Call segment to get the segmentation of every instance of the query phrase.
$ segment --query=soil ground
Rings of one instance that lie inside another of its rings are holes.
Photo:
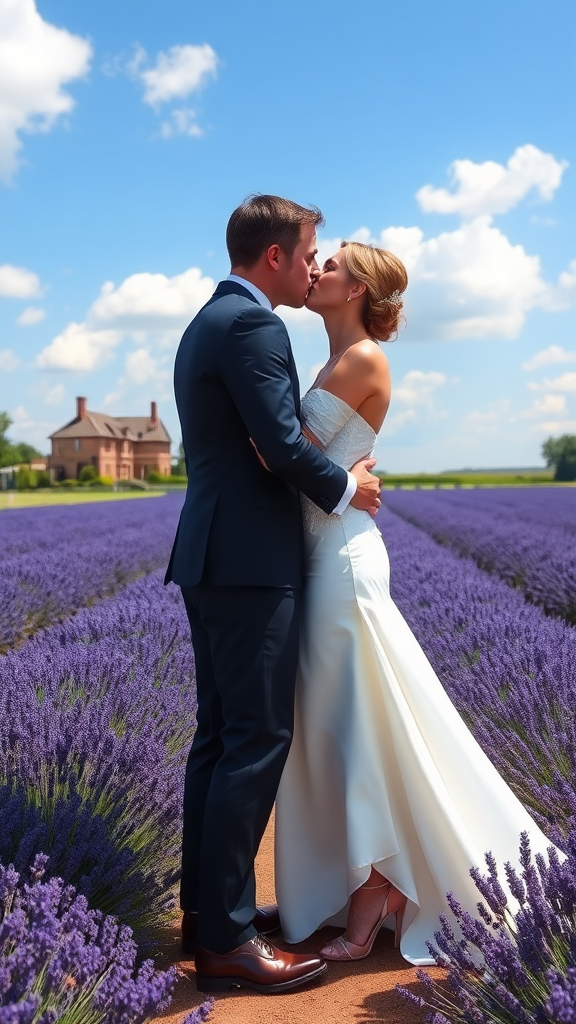
[[[253,993],[246,989],[218,995],[209,1020],[210,1024],[421,1024],[424,1015],[404,1001],[395,991],[395,986],[400,984],[422,995],[422,987],[416,976],[416,969],[406,962],[393,947],[393,933],[385,928],[379,933],[370,957],[356,963],[330,964],[322,981],[284,995],[269,996]],[[207,998],[196,991],[193,960],[182,960],[179,943],[179,917],[172,929],[167,929],[160,937],[156,961],[158,968],[176,964],[183,972],[177,986],[172,1004],[165,1014],[155,1019],[158,1024],[181,1024],[189,1012]],[[273,819],[271,821],[260,848],[256,864],[258,902],[262,904],[275,902],[273,856]],[[339,933],[336,929],[326,928],[314,935],[301,946],[284,946],[279,933],[271,937],[274,944],[289,950],[318,951],[331,938]],[[440,979],[444,973],[436,968],[427,968],[430,974]]]

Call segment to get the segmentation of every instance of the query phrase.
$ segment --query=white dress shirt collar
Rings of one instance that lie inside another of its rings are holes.
[[[240,285],[249,291],[256,299],[260,305],[272,311],[272,306],[270,301],[266,295],[256,286],[251,282],[235,274],[230,274],[225,280],[234,282]]]

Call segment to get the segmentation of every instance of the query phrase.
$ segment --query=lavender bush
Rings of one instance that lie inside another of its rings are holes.
[[[504,517],[544,527],[547,533],[550,529],[563,528],[576,535],[576,489],[571,487],[536,486],[538,487],[492,487],[465,489],[461,488],[442,490],[442,498],[448,504],[465,509],[488,512],[495,517]]]
[[[22,870],[39,851],[50,853],[50,870],[77,886],[94,907],[116,915],[139,931],[165,918],[173,904],[172,888],[179,869],[180,822],[184,763],[195,726],[194,676],[188,623],[178,589],[163,586],[161,571],[125,587],[119,595],[48,629],[0,659],[0,859]]]
[[[390,554],[392,594],[455,704],[490,759],[547,834],[553,826],[565,830],[568,819],[576,813],[576,719],[574,696],[576,685],[576,631],[525,600],[499,580],[480,570],[471,560],[459,557],[385,508],[377,516]]]
[[[487,492],[417,491],[386,492],[386,504],[389,509],[427,532],[436,540],[471,558],[482,568],[499,576],[512,586],[520,588],[529,600],[543,606],[548,613],[560,616],[576,625],[576,490],[572,489],[548,491],[548,504],[542,500],[541,491],[533,498],[530,489],[524,489],[515,500],[509,498],[507,506],[496,499],[483,497]],[[553,500],[560,502],[562,511],[559,516],[555,515]]]
[[[436,945],[429,944],[430,951],[438,965],[448,969],[447,983],[438,985],[425,971],[418,971],[418,977],[425,987],[425,998],[399,986],[398,990],[411,1003],[426,1011],[424,1020],[430,1024],[465,1022],[472,1024],[570,1024],[576,1020],[576,836],[572,833],[566,861],[561,862],[552,847],[547,860],[538,854],[533,862],[527,834],[522,834],[520,848],[520,873],[508,863],[505,867],[508,886],[517,908],[510,905],[498,876],[497,867],[491,855],[486,855],[488,875],[472,868],[471,874],[484,901],[478,903],[479,919],[464,912],[453,894],[448,894],[449,903],[457,925],[457,935],[447,915],[440,916],[441,929],[435,933]]]
[[[0,866],[0,1024],[107,1024],[143,1024],[168,1005],[176,978],[175,968],[159,973],[149,959],[137,967],[137,948],[129,929],[98,911],[90,910],[84,897],[55,877],[42,881],[47,859],[40,855],[35,858],[29,883],[21,884],[18,871]]]
[[[174,493],[159,498],[63,508],[10,510],[0,513],[0,549],[2,553],[2,603],[0,609],[0,652],[24,637],[83,606],[112,594],[127,582],[166,563],[168,558],[182,501],[182,494]]]

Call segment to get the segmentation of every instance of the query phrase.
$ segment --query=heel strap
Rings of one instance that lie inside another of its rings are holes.
[[[376,890],[390,885],[391,884],[387,879],[382,883],[374,886],[364,885],[360,887],[364,890]]]

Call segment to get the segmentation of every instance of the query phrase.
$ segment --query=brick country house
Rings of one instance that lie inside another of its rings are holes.
[[[86,397],[77,397],[76,417],[50,436],[51,453],[48,459],[48,466],[57,480],[77,478],[84,466],[94,466],[100,476],[110,477],[115,480],[135,478],[143,481],[151,470],[167,476],[171,474],[171,438],[157,414],[157,404],[152,400],[150,417],[142,416],[115,417],[87,410]]]

